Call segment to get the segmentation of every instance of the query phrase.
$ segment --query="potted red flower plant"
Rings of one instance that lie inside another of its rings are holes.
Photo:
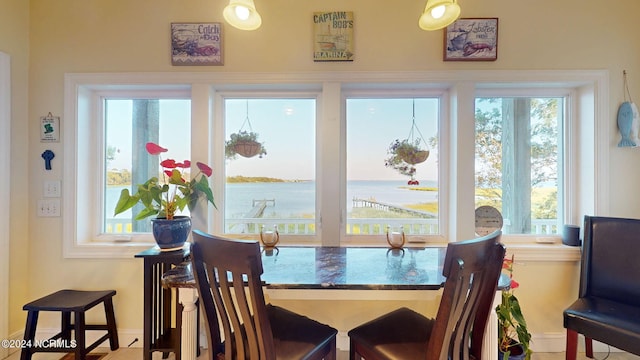
[[[503,268],[509,275],[511,281],[509,289],[502,291],[502,301],[496,308],[498,320],[498,333],[499,359],[505,360],[512,359],[521,359],[530,360],[532,352],[529,347],[531,336],[527,329],[527,325],[518,300],[514,294],[514,290],[519,287],[519,283],[513,279],[513,273],[514,255],[510,259],[505,258],[503,262]]]
[[[191,228],[191,219],[187,216],[176,216],[176,211],[182,211],[185,207],[192,211],[200,199],[205,199],[215,207],[213,193],[207,180],[212,174],[212,169],[207,165],[200,162],[195,163],[200,171],[187,182],[184,178],[184,171],[192,166],[190,161],[177,162],[173,159],[162,160],[160,157],[160,164],[163,169],[161,181],[157,176],[153,176],[144,183],[137,185],[137,191],[132,196],[128,188],[123,189],[115,209],[115,216],[131,208],[139,203],[145,207],[136,215],[135,220],[140,220],[156,214],[156,219],[152,220],[154,237],[162,250],[181,248],[188,236]],[[147,152],[151,155],[158,155],[169,150],[149,141],[146,145]]]

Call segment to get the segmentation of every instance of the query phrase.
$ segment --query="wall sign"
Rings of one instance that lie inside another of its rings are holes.
[[[222,23],[171,23],[171,37],[172,65],[223,65],[222,38]]]
[[[40,117],[41,125],[41,135],[40,142],[59,142],[60,124],[60,116],[53,116],[50,111],[47,116]]]
[[[353,12],[347,11],[336,11],[334,12],[314,12],[313,16],[314,28],[314,50],[313,59],[318,62],[323,61],[353,61],[354,54],[353,45],[353,29],[354,25]]]
[[[498,34],[498,18],[461,18],[456,21],[447,27],[444,32],[444,61],[495,61],[497,58]]]

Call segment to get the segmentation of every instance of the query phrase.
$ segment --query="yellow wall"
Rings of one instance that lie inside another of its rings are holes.
[[[36,200],[41,197],[43,180],[61,178],[64,184],[62,149],[64,143],[44,144],[39,142],[38,118],[48,113],[63,116],[63,75],[69,72],[235,72],[444,70],[557,69],[606,69],[610,71],[611,132],[609,168],[601,170],[611,183],[610,203],[611,215],[640,217],[640,203],[635,196],[640,169],[627,164],[640,164],[640,152],[632,149],[618,149],[615,112],[623,97],[622,70],[628,70],[630,94],[640,96],[640,44],[636,27],[640,4],[637,0],[622,0],[615,3],[579,0],[551,1],[460,0],[463,17],[499,17],[499,43],[498,60],[494,62],[442,62],[443,32],[423,32],[416,25],[425,0],[326,0],[319,2],[292,0],[255,0],[263,19],[263,26],[255,32],[240,31],[228,26],[224,27],[224,67],[171,67],[169,28],[171,22],[224,22],[221,13],[226,0],[31,0],[28,8],[22,0],[0,0],[0,49],[14,55],[12,151],[28,161],[24,163],[15,156],[12,165],[12,233],[10,334],[24,327],[24,316],[21,307],[24,301],[64,287],[115,288],[118,292],[115,305],[120,329],[142,329],[142,262],[134,259],[102,260],[62,259],[62,223],[73,219],[36,217]],[[517,265],[516,272],[523,285],[519,292],[532,333],[562,333],[561,311],[576,294],[577,267],[575,263],[530,262]],[[355,61],[351,63],[313,63],[312,58],[312,11],[349,10],[355,13]],[[357,307],[359,316],[339,318],[342,330],[383,310],[375,303],[363,305],[344,302],[339,307],[323,302],[287,304],[319,318],[336,318],[331,313],[337,308],[344,314]],[[57,154],[51,171],[45,172],[40,154],[49,148]],[[56,326],[54,319],[44,319],[50,326]],[[33,195],[25,202],[26,193]],[[386,308],[396,304],[382,304]]]
[[[28,296],[29,290],[29,235],[28,226],[30,205],[29,192],[26,181],[29,179],[28,114],[29,13],[29,2],[22,0],[0,0],[0,51],[9,54],[11,58],[11,139],[21,139],[11,142],[11,169],[3,169],[5,176],[1,186],[10,186],[11,196],[10,202],[2,204],[10,211],[10,223],[9,258],[10,294],[0,294],[0,296],[9,296],[9,333],[20,328],[18,324],[24,322],[24,318],[21,312],[21,308]]]

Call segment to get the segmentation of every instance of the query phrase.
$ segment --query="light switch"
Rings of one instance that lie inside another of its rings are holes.
[[[43,217],[60,217],[60,199],[42,199],[38,201],[37,207],[38,216]]]
[[[46,180],[44,183],[44,197],[60,197],[61,195],[61,181],[59,180]]]

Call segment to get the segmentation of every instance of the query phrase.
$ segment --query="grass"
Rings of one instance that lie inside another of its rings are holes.
[[[533,188],[531,201],[532,203],[532,209],[539,209],[533,213],[541,212],[548,213],[555,213],[555,209],[550,209],[549,199],[555,199],[557,190],[548,186],[547,188]],[[501,197],[502,193],[502,189],[476,189],[476,202],[477,206],[490,205],[500,209],[502,208],[502,202]],[[401,214],[368,208],[354,208],[351,214],[351,218],[404,218],[412,216],[405,214]],[[401,206],[411,209],[437,214],[439,209],[437,202],[427,202],[429,203],[405,204]],[[427,187],[402,187],[416,191],[437,191],[437,188]],[[556,204],[558,201],[551,201],[551,204]],[[538,218],[547,218],[547,216]]]

